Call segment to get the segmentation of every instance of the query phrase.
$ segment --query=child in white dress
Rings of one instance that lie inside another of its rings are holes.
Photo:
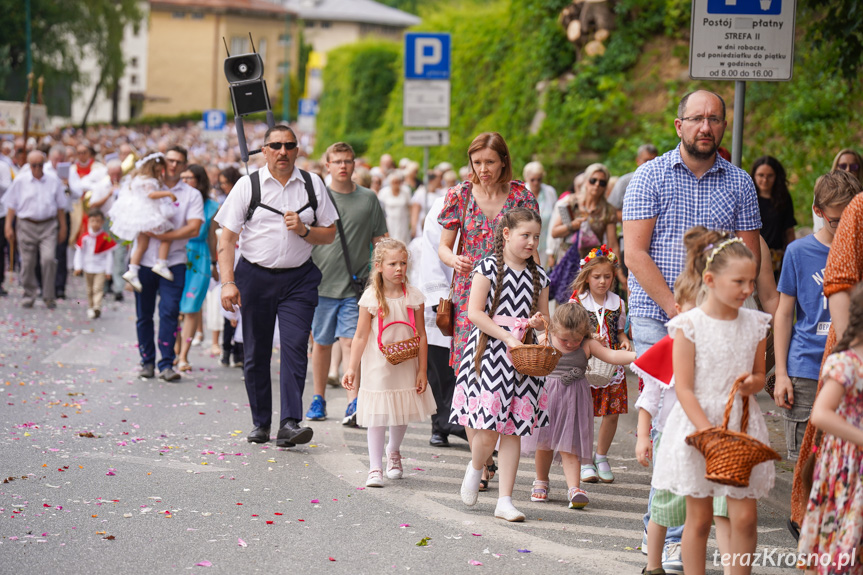
[[[687,575],[699,575],[705,572],[706,546],[713,518],[713,497],[726,496],[731,527],[730,553],[751,558],[757,546],[757,499],[766,495],[774,484],[774,466],[772,460],[753,467],[748,487],[733,487],[705,480],[706,464],[703,455],[686,443],[686,437],[694,432],[721,425],[730,390],[735,380],[741,376],[745,378],[734,400],[728,429],[739,431],[743,401],[749,402],[748,435],[769,445],[768,431],[757,402],[749,397],[764,388],[766,338],[770,320],[769,314],[740,307],[754,289],[757,270],[753,255],[740,239],[697,227],[687,232],[687,244],[690,248],[684,273],[701,274],[707,295],[701,306],[674,317],[667,325],[673,342],[673,369],[678,400],[668,417],[662,440],[662,448],[656,452],[656,468],[662,471],[653,475],[652,487],[686,496],[686,514],[682,542],[683,567]],[[736,573],[750,573],[751,567],[738,565]]]
[[[162,182],[166,167],[165,156],[157,151],[137,161],[128,187],[122,190],[108,214],[111,224],[111,233],[125,241],[137,241],[130,255],[130,264],[128,270],[121,276],[139,293],[142,288],[138,275],[141,260],[149,245],[150,238],[149,234],[163,234],[174,228],[171,218],[176,200],[174,193],[164,189]],[[174,276],[166,264],[171,242],[163,240],[159,244],[157,263],[152,267],[152,271],[172,282]]]
[[[390,479],[400,479],[403,475],[400,447],[409,423],[427,420],[436,410],[435,401],[427,386],[427,342],[424,321],[424,296],[418,289],[407,284],[408,250],[404,242],[386,237],[375,246],[372,269],[369,284],[359,301],[360,314],[351,349],[350,363],[342,379],[342,386],[349,390],[353,389],[357,368],[361,369],[361,382],[357,402],[357,425],[367,428],[370,467],[366,487],[383,487],[383,473],[381,467],[386,427],[390,432],[387,456],[386,476]],[[389,363],[379,346],[406,340],[414,336],[414,328],[419,339],[419,357],[394,365]]]

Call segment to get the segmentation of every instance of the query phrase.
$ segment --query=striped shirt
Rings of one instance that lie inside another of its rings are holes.
[[[681,159],[679,144],[678,147],[639,167],[626,189],[623,205],[623,221],[657,218],[648,252],[670,288],[684,267],[686,254],[683,239],[685,232],[693,226],[701,225],[710,229],[728,231],[747,231],[761,229],[761,222],[755,187],[749,174],[717,155],[715,163],[699,180]],[[629,302],[630,316],[651,318],[664,322],[668,320],[666,313],[648,295],[630,270],[629,279],[630,297]]]

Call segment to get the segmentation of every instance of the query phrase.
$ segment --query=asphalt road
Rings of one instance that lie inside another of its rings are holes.
[[[31,311],[20,308],[20,289],[9,280],[11,295],[0,299],[0,385],[5,393],[0,415],[3,437],[0,447],[0,573],[249,573],[283,571],[298,573],[466,573],[492,569],[498,573],[638,573],[646,561],[638,549],[650,474],[633,459],[635,414],[623,416],[610,456],[616,477],[614,484],[586,486],[592,502],[585,510],[568,510],[565,503],[566,486],[560,468],[554,468],[549,503],[529,503],[533,460],[522,458],[514,500],[529,520],[511,525],[493,517],[497,480],[474,508],[464,508],[457,492],[470,451],[458,438],[450,449],[428,446],[429,424],[411,425],[403,447],[405,478],[378,489],[363,488],[368,468],[364,430],[339,425],[346,401],[342,389],[328,390],[330,421],[311,423],[316,435],[309,445],[288,449],[246,443],[251,423],[239,369],[221,367],[199,347],[190,355],[195,370],[178,384],[136,380],[137,361],[133,302],[108,303],[101,320],[86,320],[81,278],[70,278],[69,297],[50,312],[39,301]],[[759,547],[791,553],[796,545],[785,530],[781,495],[759,503]],[[754,573],[786,573],[791,569],[757,568]]]

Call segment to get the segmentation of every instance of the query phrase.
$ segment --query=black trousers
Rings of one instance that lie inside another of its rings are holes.
[[[456,380],[454,369],[449,366],[450,349],[434,345],[428,345],[428,382],[436,402],[437,412],[432,415],[432,432],[444,435],[454,434],[463,436],[464,432],[463,426],[449,422],[452,408],[452,402]]]
[[[0,288],[2,286],[6,271],[8,268],[5,254],[8,246],[11,253],[11,247],[5,237],[5,224],[6,218],[5,215],[0,218]],[[14,254],[10,253],[8,261],[13,261]]]

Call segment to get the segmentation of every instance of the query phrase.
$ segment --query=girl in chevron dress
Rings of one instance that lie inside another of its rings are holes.
[[[468,308],[468,318],[474,325],[460,360],[450,421],[477,430],[471,442],[472,461],[468,463],[461,489],[462,501],[469,506],[476,504],[483,467],[499,441],[500,493],[494,516],[509,521],[523,521],[526,517],[512,505],[512,493],[520,456],[521,438],[539,427],[548,425],[547,400],[543,387],[544,379],[520,374],[513,368],[508,349],[522,345],[522,337],[528,326],[541,331],[548,320],[548,276],[534,259],[541,232],[541,219],[534,210],[517,208],[503,215],[495,232],[494,253],[479,261],[473,273]]]

